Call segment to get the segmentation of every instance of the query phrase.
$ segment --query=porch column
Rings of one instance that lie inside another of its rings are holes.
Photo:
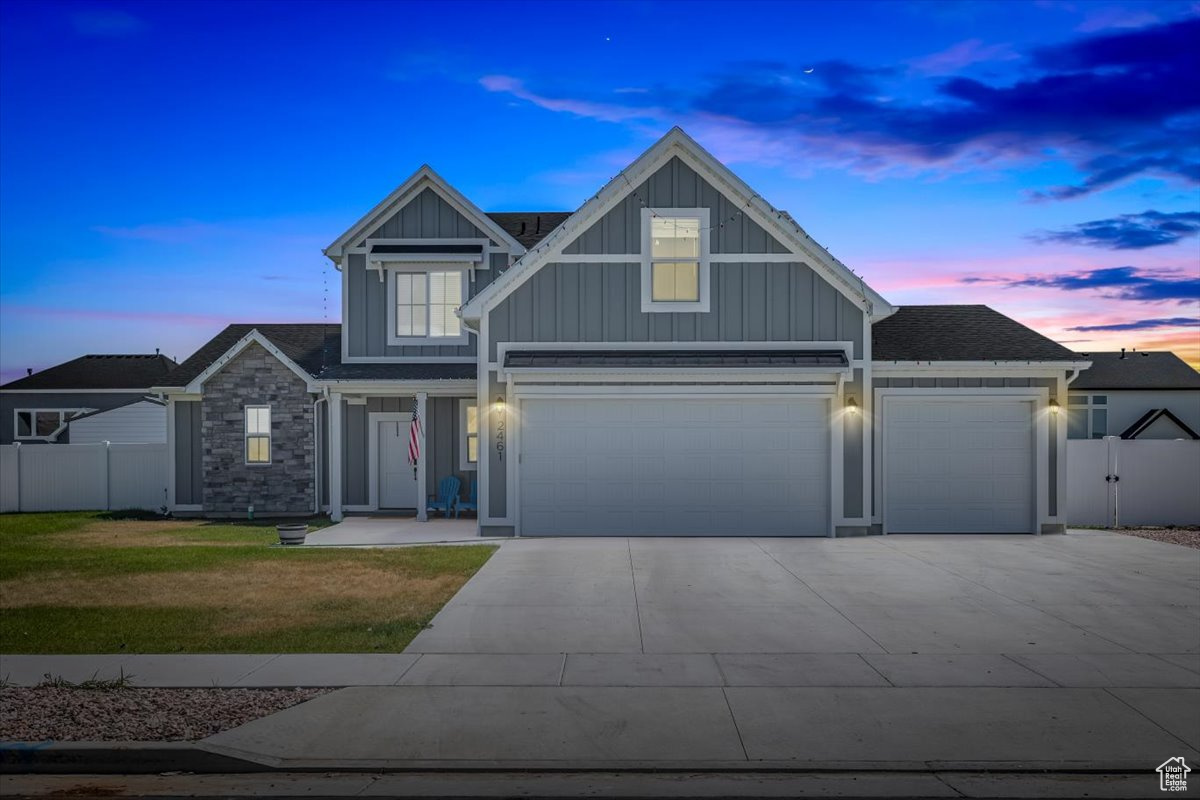
[[[427,414],[427,392],[417,392],[416,397],[416,412],[420,421],[419,432],[419,443],[417,469],[418,496],[417,519],[421,521],[427,521],[427,496],[426,469],[427,459],[426,442],[427,438],[426,433],[429,422]]]
[[[336,522],[343,519],[342,503],[343,493],[342,454],[343,417],[342,394],[334,391],[329,397],[329,449],[328,453],[329,463],[329,511],[331,519]]]

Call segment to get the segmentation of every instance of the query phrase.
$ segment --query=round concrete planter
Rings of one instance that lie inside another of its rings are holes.
[[[276,526],[281,545],[300,545],[304,543],[308,528],[307,524],[301,523],[293,523],[289,524],[280,524]]]

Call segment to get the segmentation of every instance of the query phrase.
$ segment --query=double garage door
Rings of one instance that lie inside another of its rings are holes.
[[[829,521],[829,399],[757,399],[625,398],[526,398],[521,404],[519,483],[521,528],[524,535],[771,536],[828,535]]]

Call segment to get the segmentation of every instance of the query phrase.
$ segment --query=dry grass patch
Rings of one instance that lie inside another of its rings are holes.
[[[204,539],[204,529],[198,529],[196,523],[180,520],[161,520],[151,521],[133,520],[125,521],[108,520],[90,523],[77,530],[62,533],[48,534],[55,542],[65,546],[100,547],[166,547],[195,546],[198,542],[208,546],[241,546],[262,544],[249,537],[245,540],[232,539],[213,541]],[[198,534],[193,537],[181,536],[186,533]]]

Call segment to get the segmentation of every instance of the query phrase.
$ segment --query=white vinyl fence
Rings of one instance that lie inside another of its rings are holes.
[[[1068,524],[1105,527],[1200,525],[1200,440],[1122,440],[1117,436],[1098,440],[1068,440]]]
[[[158,510],[166,505],[167,451],[165,443],[101,443],[91,444],[0,445],[0,512],[145,509]]]

